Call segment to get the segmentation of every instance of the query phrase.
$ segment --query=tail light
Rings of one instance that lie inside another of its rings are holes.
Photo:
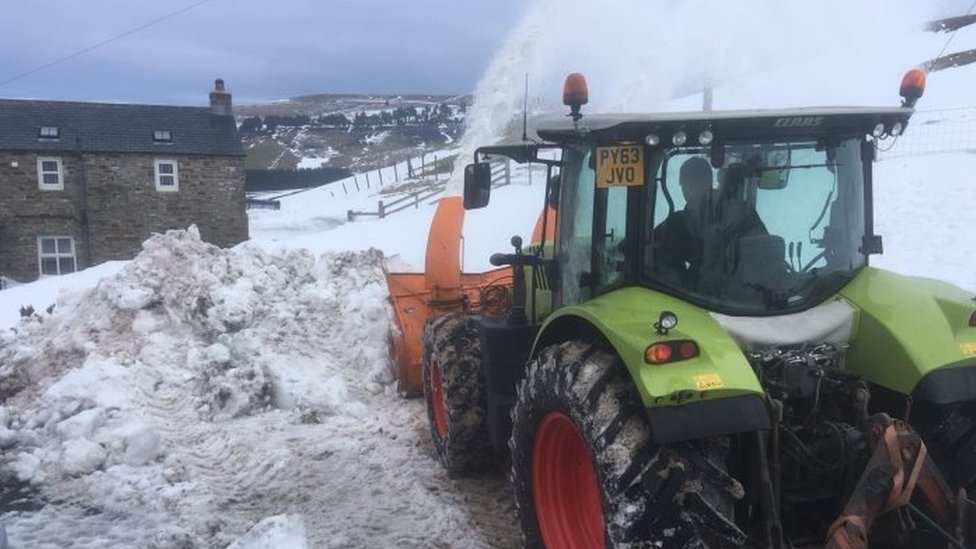
[[[691,340],[676,340],[652,344],[645,351],[644,358],[646,363],[658,365],[690,359],[699,355],[699,349],[696,343]]]

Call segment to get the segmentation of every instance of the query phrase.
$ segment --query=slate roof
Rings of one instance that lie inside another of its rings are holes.
[[[215,156],[241,156],[245,154],[232,116],[222,116],[211,114],[209,107],[193,107],[27,100],[0,100],[0,150],[75,153],[80,152],[168,154],[187,154]],[[39,139],[39,131],[41,126],[59,127],[60,139]],[[169,130],[172,137],[172,143],[155,143],[153,137],[156,130]]]

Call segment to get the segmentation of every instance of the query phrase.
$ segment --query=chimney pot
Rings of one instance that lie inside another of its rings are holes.
[[[219,78],[214,81],[214,91],[210,92],[209,96],[210,102],[210,112],[215,115],[220,116],[233,116],[232,107],[232,98],[231,94],[226,92],[223,79]]]

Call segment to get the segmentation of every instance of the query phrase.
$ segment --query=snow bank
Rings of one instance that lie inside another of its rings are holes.
[[[63,295],[53,312],[42,311],[0,337],[0,480],[7,491],[17,484],[37,493],[31,503],[41,511],[4,516],[12,540],[22,547],[61,547],[65,541],[47,525],[55,501],[59,516],[79,512],[100,517],[121,516],[134,528],[102,532],[96,519],[90,528],[71,534],[96,546],[145,546],[147,534],[164,532],[153,544],[159,547],[228,543],[248,525],[213,515],[229,499],[252,497],[254,479],[238,488],[235,475],[272,477],[288,464],[288,453],[274,446],[260,453],[262,430],[290,424],[317,424],[333,416],[360,423],[368,412],[360,397],[380,391],[390,379],[386,342],[390,321],[379,251],[316,256],[296,249],[272,253],[247,245],[231,252],[202,242],[195,228],[150,237],[137,259],[88,290]],[[282,519],[255,530],[238,547],[259,547],[262,539],[303,539],[300,520]],[[303,547],[297,541],[263,546]]]
[[[81,271],[66,275],[44,277],[32,283],[17,285],[0,291],[0,330],[15,326],[20,320],[21,316],[20,309],[29,307],[36,311],[42,311],[57,303],[57,295],[62,291],[69,292],[94,286],[101,278],[117,273],[128,262],[120,261],[110,261]]]
[[[308,549],[304,523],[300,516],[282,515],[267,518],[261,521],[239,540],[230,545],[227,549]]]

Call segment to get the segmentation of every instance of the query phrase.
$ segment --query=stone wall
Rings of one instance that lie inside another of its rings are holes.
[[[110,260],[130,259],[140,251],[142,242],[153,233],[197,225],[203,239],[222,247],[233,246],[248,237],[244,190],[244,159],[235,157],[114,154],[61,154],[64,191],[43,191],[38,188],[36,154],[0,152],[0,273],[20,281],[33,280],[39,275],[37,236],[71,236],[75,239],[78,269]],[[154,173],[156,159],[177,160],[179,189],[171,192],[157,191]]]

